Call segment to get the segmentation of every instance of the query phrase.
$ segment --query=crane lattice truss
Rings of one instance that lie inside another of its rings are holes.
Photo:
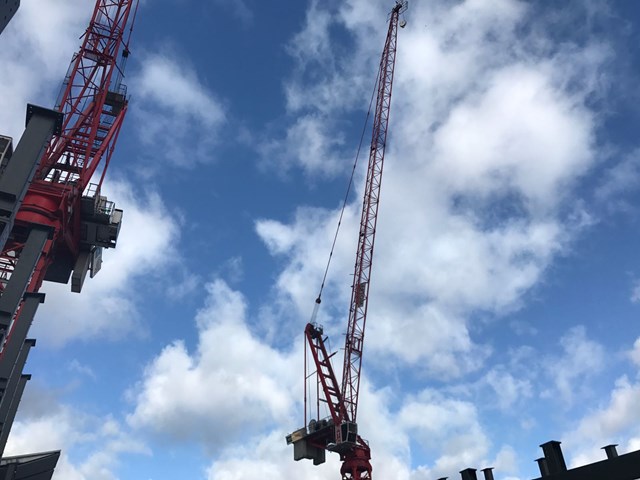
[[[367,442],[358,434],[357,413],[366,320],[376,228],[394,74],[399,17],[407,8],[407,1],[397,1],[391,12],[387,35],[381,59],[377,87],[377,97],[360,226],[346,337],[342,381],[339,385],[331,363],[332,354],[327,351],[322,327],[311,323],[306,325],[305,336],[314,364],[321,395],[318,399],[328,406],[331,418],[322,420],[311,420],[308,425],[287,436],[287,442],[294,444],[294,459],[299,460],[304,458],[313,460],[316,465],[324,462],[326,449],[339,453],[342,461],[341,473],[344,480],[371,479],[370,449]],[[305,380],[305,402],[307,397]]]
[[[351,418],[355,421],[357,414],[358,398],[364,337],[374,245],[388,125],[390,110],[396,51],[398,18],[402,3],[398,4],[393,10],[380,65],[377,97],[370,152],[361,219],[358,244],[345,346],[342,386],[344,401]]]
[[[123,214],[100,191],[127,109],[126,87],[122,83],[124,65],[129,54],[128,45],[138,0],[97,0],[88,28],[83,35],[80,49],[73,57],[54,110],[29,105],[27,111],[27,127],[15,150],[0,147],[0,311],[0,454],[4,449],[7,437],[28,376],[21,374],[29,349],[36,341],[25,339],[38,305],[45,300],[39,291],[44,280],[67,283],[71,277],[71,291],[80,292],[87,273],[94,276],[100,268],[102,248],[115,247]],[[91,184],[94,174],[100,173],[100,179]]]

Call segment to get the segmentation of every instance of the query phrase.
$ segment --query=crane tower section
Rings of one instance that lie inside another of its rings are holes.
[[[74,54],[54,110],[28,105],[26,128],[16,148],[1,148],[0,179],[0,454],[3,449],[27,376],[21,374],[28,351],[35,341],[25,339],[38,305],[45,300],[39,291],[44,280],[71,284],[71,291],[80,292],[87,273],[94,276],[100,268],[102,249],[116,246],[123,213],[100,192],[128,106],[126,88],[122,82],[125,63],[129,54],[129,43],[138,0],[97,0],[78,52]]]
[[[365,331],[377,220],[391,101],[395,64],[398,26],[404,26],[399,17],[407,8],[407,1],[397,1],[390,14],[389,26],[379,68],[376,103],[361,217],[345,344],[342,381],[339,385],[330,360],[335,353],[328,352],[322,327],[309,323],[305,329],[306,342],[312,358],[319,392],[318,399],[318,419],[312,419],[309,423],[286,437],[287,443],[294,445],[294,460],[311,459],[316,465],[324,463],[326,450],[339,453],[342,463],[341,472],[343,480],[363,480],[372,478],[371,455],[369,445],[358,433],[357,414]],[[320,401],[327,405],[331,417],[320,420]],[[306,420],[307,379],[305,377],[305,424]]]

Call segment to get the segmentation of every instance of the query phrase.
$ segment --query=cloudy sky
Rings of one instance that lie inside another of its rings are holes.
[[[396,74],[374,262],[359,414],[360,433],[371,442],[375,478],[434,480],[468,468],[494,467],[497,480],[525,480],[537,476],[538,444],[560,439],[569,464],[574,466],[605,458],[599,447],[618,442],[620,453],[640,449],[640,254],[640,147],[638,138],[640,7],[635,0],[540,2],[517,0],[413,0],[406,15],[407,27],[399,31]],[[117,249],[106,253],[102,271],[76,295],[65,285],[45,283],[46,303],[40,308],[30,335],[39,340],[24,371],[32,373],[5,454],[63,449],[55,478],[69,480],[158,480],[172,477],[209,480],[337,479],[339,463],[333,454],[322,467],[295,461],[283,437],[303,425],[303,329],[313,310],[364,121],[387,28],[391,0],[294,1],[146,0],[140,5],[127,68],[130,108],[107,178],[108,195],[125,214]],[[21,137],[26,102],[51,107],[94,5],[90,0],[25,1],[0,38],[0,133]],[[345,331],[365,164],[359,162],[318,317],[338,351]]]

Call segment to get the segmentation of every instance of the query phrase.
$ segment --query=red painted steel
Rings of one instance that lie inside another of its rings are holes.
[[[19,256],[28,231],[34,224],[50,227],[50,234],[27,288],[29,292],[38,292],[48,270],[54,262],[63,260],[72,266],[78,256],[81,232],[81,199],[95,173],[102,169],[98,187],[102,184],[127,110],[126,87],[121,83],[124,64],[129,53],[128,46],[131,30],[126,34],[126,26],[132,27],[138,0],[97,0],[88,28],[83,35],[80,49],[73,57],[55,109],[65,114],[61,134],[53,137],[38,165],[34,179],[28,189],[8,241],[0,255],[0,292],[8,281]],[[19,320],[20,307],[13,323]]]
[[[324,396],[323,401],[327,403],[331,416],[332,428],[324,427],[309,432],[305,440],[309,445],[338,452],[342,461],[341,473],[343,480],[360,480],[371,479],[372,471],[370,449],[367,443],[357,432],[357,412],[369,291],[383,167],[394,74],[399,16],[407,7],[407,1],[397,1],[391,13],[388,31],[381,59],[377,88],[377,98],[359,234],[347,332],[345,342],[345,351],[342,382],[339,389],[330,361],[330,357],[324,344],[325,339],[320,328],[312,324],[308,324],[305,331],[307,342],[315,364],[316,372]]]
[[[368,480],[372,478],[372,467],[370,463],[371,456],[369,447],[358,435],[358,444],[350,450],[340,457],[343,462],[341,469],[342,479],[347,480]]]
[[[311,352],[314,363],[316,367],[316,372],[324,394],[325,399],[318,399],[327,403],[331,417],[335,425],[340,425],[343,421],[348,420],[348,416],[340,389],[331,362],[331,357],[335,354],[329,354],[325,346],[322,330],[312,324],[307,324],[305,331],[305,336]]]
[[[348,324],[345,342],[345,352],[343,368],[342,389],[345,405],[352,421],[356,422],[365,327],[369,295],[370,280],[382,177],[391,99],[396,52],[399,13],[404,4],[398,2],[392,11],[384,49],[381,58],[376,105],[368,167],[360,226]]]

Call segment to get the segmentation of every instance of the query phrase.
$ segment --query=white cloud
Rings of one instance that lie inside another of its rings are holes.
[[[166,347],[146,368],[142,380],[129,392],[135,406],[127,421],[133,427],[176,442],[199,442],[214,458],[207,472],[210,480],[244,479],[254,475],[258,468],[266,478],[330,478],[338,468],[338,457],[329,453],[326,466],[314,467],[311,462],[293,463],[291,447],[284,442],[285,434],[299,427],[299,403],[302,399],[299,370],[302,353],[294,348],[288,353],[278,352],[249,328],[245,299],[220,279],[206,286],[208,295],[196,318],[198,338],[196,348],[190,352],[183,341],[176,341]],[[374,456],[374,467],[378,475],[398,474],[400,478],[409,478],[412,455],[421,459],[426,452],[436,456],[433,466],[423,467],[431,472],[454,472],[460,463],[473,464],[482,461],[490,451],[490,444],[479,422],[478,413],[472,403],[427,390],[408,398],[390,388],[374,389],[368,378],[363,377],[359,420],[362,434],[370,443]],[[410,451],[409,438],[417,439],[425,451]],[[509,451],[504,451],[501,465],[509,466]],[[391,405],[400,405],[396,411]]]
[[[250,480],[256,477],[256,472],[260,472],[260,477],[266,480],[295,480],[301,478],[312,480],[329,480],[335,477],[339,467],[337,455],[327,455],[327,463],[319,467],[315,467],[308,461],[293,462],[292,446],[285,444],[284,438],[285,432],[277,430],[267,435],[251,439],[250,443],[243,443],[226,450],[220,455],[220,459],[212,464],[207,470],[207,480]]]
[[[367,334],[367,346],[368,364],[384,370],[390,361],[400,361],[399,367],[406,365],[414,366],[420,365],[423,375],[436,377],[442,379],[451,379],[479,369],[492,350],[487,345],[483,348],[473,343],[461,317],[427,302],[417,305],[401,305],[399,301],[394,309],[391,305],[392,297],[388,297],[376,302],[371,314]]]
[[[563,351],[562,355],[555,357],[549,357],[545,362],[545,366],[548,376],[553,379],[555,388],[565,404],[571,405],[577,396],[583,399],[589,395],[585,380],[589,379],[604,369],[606,358],[604,346],[598,342],[587,338],[586,329],[582,326],[578,326],[569,330],[560,340]],[[542,392],[542,397],[556,397],[556,391],[547,390]]]
[[[118,478],[115,473],[118,465],[120,455],[124,453],[149,454],[148,448],[131,436],[118,421],[109,416],[103,417],[92,416],[68,406],[51,403],[47,405],[46,415],[31,415],[21,408],[21,419],[14,423],[4,454],[8,456],[54,450],[62,450],[53,478],[55,480],[94,480],[114,480]],[[81,445],[84,454],[75,454],[73,461],[68,453]]]
[[[327,118],[320,115],[309,115],[300,118],[288,128],[285,140],[269,140],[262,143],[259,148],[262,156],[263,168],[276,166],[280,174],[285,174],[297,166],[302,166],[306,173],[315,175],[332,176],[343,170],[347,163],[345,157],[336,155],[335,151],[345,146],[343,135],[334,133]]]
[[[318,252],[328,252],[331,247],[340,212],[329,212],[322,209],[300,208],[295,211],[295,220],[289,224],[271,220],[260,220],[256,222],[256,231],[272,254],[284,258],[287,262],[275,281],[275,288],[278,293],[267,309],[274,310],[273,318],[281,335],[291,336],[300,334],[302,330],[297,322],[301,318],[306,318],[311,312],[328,258]],[[357,222],[353,209],[349,208],[345,212],[342,222],[342,234],[338,239],[332,262],[333,282],[330,278],[323,293],[324,300],[317,320],[324,324],[327,332],[335,327],[330,315],[339,314],[342,318],[347,311],[349,276],[353,258],[352,253],[355,249],[355,235]],[[343,330],[336,330],[334,341],[338,341],[338,336]],[[354,235],[343,234],[350,231]]]
[[[518,471],[518,458],[516,453],[512,446],[503,446],[497,454],[495,461],[491,463],[498,472],[513,473]]]
[[[522,196],[528,210],[555,206],[562,197],[568,181],[575,178],[585,171],[593,160],[591,133],[593,128],[592,113],[554,85],[553,66],[545,63],[535,65],[513,64],[488,74],[488,88],[477,95],[471,94],[466,101],[452,108],[448,117],[434,135],[436,163],[435,172],[437,177],[449,182],[448,190],[483,197],[501,192],[515,192]]]
[[[485,376],[483,380],[492,388],[493,392],[492,397],[500,408],[506,410],[510,409],[526,398],[530,398],[533,394],[533,386],[530,380],[525,378],[519,378],[500,366],[491,369]]]
[[[2,48],[0,52],[0,62],[3,66],[3,71],[11,73],[0,76],[0,91],[3,92],[0,113],[0,134],[13,136],[16,145],[24,128],[27,102],[49,108],[53,108],[57,91],[61,84],[72,56],[80,44],[79,35],[86,29],[92,10],[92,3],[80,0],[71,0],[64,2],[22,2],[18,11],[2,35]]]
[[[215,158],[213,146],[219,141],[218,129],[227,120],[223,106],[198,75],[194,67],[169,53],[151,53],[142,55],[140,71],[135,72],[129,83],[130,91],[135,93],[132,107],[138,134],[148,153],[149,172],[158,173],[157,161],[159,157],[173,166],[194,166],[196,163],[210,161]]]
[[[640,184],[639,176],[640,170],[640,151],[634,151],[606,171],[603,176],[601,183],[595,191],[595,195],[597,199],[608,204],[610,209],[619,209],[621,208],[628,209],[633,207],[625,204],[623,196],[637,189]]]
[[[277,132],[270,132],[268,139],[263,139],[258,148],[263,164],[283,169],[285,173],[300,167],[311,181],[317,176],[329,178],[346,171],[351,167],[356,150],[356,144],[345,144],[343,132],[354,127],[346,117],[347,113],[356,108],[362,108],[369,100],[374,84],[374,75],[366,75],[378,61],[370,55],[357,55],[344,57],[336,54],[336,47],[331,38],[331,28],[343,27],[342,10],[335,11],[318,1],[312,1],[307,11],[304,26],[287,44],[287,51],[295,61],[295,70],[291,77],[283,81],[286,101],[287,119],[282,136]],[[366,160],[368,149],[364,147],[362,158]],[[361,128],[358,120],[355,129]],[[380,43],[385,39],[381,35]]]
[[[640,336],[634,343],[633,348],[629,353],[630,357],[635,364],[640,367]]]
[[[472,403],[452,398],[448,398],[434,391],[425,390],[416,397],[407,399],[403,404],[398,414],[398,421],[400,426],[427,451],[437,453],[438,457],[423,478],[436,478],[454,474],[466,467],[481,463],[489,452],[490,442],[479,423],[478,412]]]
[[[592,222],[590,214],[571,194],[576,183],[595,163],[595,115],[587,105],[609,50],[599,45],[571,45],[558,49],[547,41],[542,23],[524,33],[521,27],[529,21],[529,7],[518,1],[502,0],[498,8],[485,2],[437,3],[412,9],[409,26],[399,32],[397,64],[371,289],[366,351],[371,357],[424,365],[427,371],[443,377],[455,377],[480,367],[490,349],[478,347],[469,334],[470,319],[479,311],[498,316],[520,309],[525,294],[540,283],[553,259],[567,251],[576,235]],[[302,153],[282,156],[281,165],[288,170],[293,160],[305,173],[327,174],[327,166],[341,156],[342,146],[327,140],[342,134],[340,124],[325,120],[344,115],[355,107],[350,102],[367,99],[361,76],[373,80],[382,45],[386,4],[351,0],[334,10],[316,3],[309,8],[319,23],[307,21],[293,50],[299,69],[286,84],[291,118],[281,149]],[[289,224],[262,220],[256,229],[272,252],[288,261],[277,281],[280,304],[292,303],[298,316],[310,310],[312,285],[321,279],[323,243],[334,231],[337,212],[307,214],[310,210],[302,207]],[[322,320],[331,332],[339,332],[348,293],[361,190],[347,210],[337,251],[334,255]],[[322,63],[335,42],[331,32],[344,27],[355,45],[341,63]],[[308,129],[294,137],[298,125],[325,119],[324,134]],[[322,145],[324,161],[315,161],[314,146]],[[365,174],[361,167],[355,183],[359,187]],[[371,40],[380,35],[379,45]]]
[[[640,303],[640,281],[636,282],[632,289],[632,291],[630,297],[630,301],[633,303]]]
[[[490,449],[490,443],[481,426],[476,408],[469,402],[446,396],[431,390],[426,390],[415,396],[398,398],[399,394],[391,388],[373,390],[366,378],[363,384],[359,417],[360,433],[370,443],[372,454],[372,465],[376,476],[397,478],[403,480],[416,479],[425,480],[448,475],[452,478],[466,465],[494,465],[498,472],[514,472],[516,456],[511,446],[504,445],[497,452],[493,462],[487,459]],[[296,478],[328,479],[334,477],[340,466],[337,454],[327,453],[327,463],[314,467],[310,461],[293,462],[291,446],[287,446],[283,440],[285,432],[277,428],[269,432],[231,445],[219,452],[208,470],[208,480],[243,480],[252,478],[258,470],[267,479],[281,478],[286,480]],[[400,410],[395,411],[389,406],[400,400]],[[410,447],[410,441],[418,442],[418,447]]]
[[[142,58],[142,69],[135,79],[135,91],[144,101],[152,103],[156,106],[183,117],[189,117],[201,122],[208,127],[213,127],[224,119],[224,114],[219,104],[212,97],[198,78],[194,70],[187,66],[178,64],[175,59],[158,54],[152,54]]]
[[[250,25],[254,19],[254,14],[252,10],[248,7],[245,0],[238,0],[233,2],[229,2],[225,0],[213,0],[213,3],[217,5],[218,7],[230,9],[233,15],[235,16],[246,26]]]
[[[317,0],[313,0],[310,4],[307,10],[303,29],[295,35],[293,37],[288,44],[287,51],[298,61],[298,68],[303,68],[307,62],[314,61],[321,61],[332,62],[331,45],[329,38],[329,29],[333,21],[331,13],[325,9],[319,8]]]
[[[92,380],[96,380],[96,375],[94,371],[90,366],[84,365],[76,359],[72,359],[69,363],[68,367],[69,371],[77,373],[88,377],[92,379]]]
[[[616,380],[614,388],[611,393],[607,403],[589,412],[578,422],[576,427],[565,435],[568,451],[572,452],[571,461],[571,466],[577,466],[605,459],[604,455],[600,448],[608,444],[620,444],[619,451],[629,451],[639,447],[637,441],[640,436],[640,412],[637,406],[640,399],[640,384],[631,382],[625,375]]]
[[[590,216],[572,203],[572,186],[595,162],[593,139],[595,120],[585,101],[594,89],[587,76],[583,82],[570,83],[590,66],[597,72],[604,53],[574,45],[566,53],[547,49],[545,37],[525,36],[519,28],[527,21],[528,4],[510,0],[413,4],[409,27],[401,32],[391,128],[374,269],[366,358],[361,414],[364,436],[372,442],[376,476],[420,480],[458,472],[462,467],[492,464],[507,474],[515,472],[516,453],[507,445],[493,452],[477,408],[470,400],[429,390],[411,396],[386,385],[395,367],[448,380],[482,368],[492,345],[477,345],[473,331],[476,312],[498,316],[519,309],[525,294],[541,282],[551,262],[566,250]],[[134,405],[128,425],[174,441],[200,442],[217,457],[206,472],[209,480],[241,480],[255,477],[256,470],[265,478],[334,478],[339,464],[334,454],[322,468],[292,460],[281,425],[299,426],[292,418],[301,397],[298,384],[302,354],[288,344],[312,306],[337,220],[337,211],[299,207],[291,223],[260,220],[255,228],[273,255],[284,261],[273,304],[262,308],[269,325],[253,325],[244,297],[219,279],[207,286],[207,302],[197,316],[197,346],[177,339],[150,361],[140,382],[129,391]],[[300,168],[309,175],[332,176],[352,166],[345,163],[343,123],[334,120],[367,100],[383,39],[386,1],[349,0],[330,13],[320,2],[312,3],[305,28],[288,47],[300,65],[293,78],[285,81],[289,119],[282,139],[262,146],[285,169]],[[179,227],[166,214],[166,206],[154,193],[138,198],[126,185],[112,198],[126,209],[122,237],[97,278],[88,281],[82,296],[61,293],[69,286],[45,286],[50,294],[42,311],[42,336],[60,344],[78,336],[114,336],[131,330],[138,318],[133,286],[146,274],[155,275],[174,253]],[[131,84],[133,115],[149,152],[175,165],[193,165],[211,158],[217,129],[225,123],[226,112],[194,67],[166,54],[147,54]],[[112,419],[88,419],[64,408],[49,418],[31,419],[16,431],[15,446],[58,448],[102,440],[103,446],[74,465],[65,456],[58,470],[60,478],[112,478],[118,452],[144,450]],[[337,345],[344,326],[360,205],[360,192],[346,213],[320,317]],[[586,337],[585,330],[574,329],[562,339],[563,354],[548,365],[557,389],[570,400],[573,389],[601,367],[602,346]],[[579,426],[587,435],[619,431],[625,419],[635,419],[631,399],[637,398],[637,386],[622,378],[609,405]],[[506,410],[532,394],[531,379],[496,366],[485,375],[485,382],[500,395],[496,404]],[[353,52],[342,63],[334,62],[334,26],[353,41]],[[195,276],[168,288],[176,298],[197,287]],[[241,275],[241,265],[235,260],[223,268],[232,281]],[[289,351],[274,348],[273,331]],[[24,433],[37,434],[39,442],[28,441]]]
[[[298,378],[289,366],[291,362],[290,358],[265,344],[252,332],[247,324],[245,301],[241,294],[232,290],[221,279],[207,285],[206,305],[198,314],[196,320],[199,338],[196,350],[192,354],[181,340],[166,347],[147,367],[142,381],[130,392],[135,402],[135,411],[127,418],[131,424],[173,439],[196,439],[212,450],[225,445],[242,435],[257,435],[275,422],[284,423],[291,420],[290,414],[293,406],[293,393],[300,393],[294,380]]]
[[[611,393],[609,404],[604,408],[599,409],[581,421],[577,429],[578,433],[583,438],[588,438],[597,439],[601,442],[606,442],[614,440],[613,436],[618,433],[626,429],[633,428],[637,425],[640,420],[640,414],[635,407],[637,401],[640,397],[640,387],[630,382],[628,378],[622,377],[616,381],[614,390]]]
[[[599,88],[594,78],[600,75],[609,50],[599,45],[552,47],[539,24],[523,37],[522,25],[529,22],[529,6],[521,2],[503,0],[497,8],[478,1],[418,5],[411,13],[410,24],[400,35],[387,158],[377,238],[365,354],[368,375],[383,373],[385,378],[407,366],[420,366],[420,375],[451,379],[482,368],[492,346],[476,344],[471,334],[472,320],[479,311],[497,317],[517,310],[533,288],[542,282],[551,263],[570,248],[572,240],[593,221],[591,212],[574,195],[574,186],[596,165],[598,153],[594,141],[598,121],[588,102]],[[270,143],[290,153],[277,158],[285,169],[299,168],[307,174],[332,175],[341,170],[327,170],[327,164],[342,156],[343,143],[331,142],[331,129],[340,134],[342,129],[330,119],[341,116],[366,94],[362,77],[372,79],[380,48],[371,39],[382,30],[379,12],[383,2],[348,1],[337,13],[314,2],[310,8],[319,22],[305,26],[292,51],[300,69],[285,84],[291,119],[283,139]],[[369,388],[361,400],[381,403],[374,421],[369,417],[366,426],[391,418],[397,427],[396,443],[376,450],[385,451],[390,464],[400,463],[397,478],[437,478],[437,474],[453,474],[468,465],[493,464],[506,474],[518,475],[514,448],[503,445],[492,462],[486,461],[491,447],[472,402],[460,398],[439,396],[436,401],[395,398],[400,413],[392,413],[382,391]],[[314,286],[320,283],[325,259],[317,252],[328,251],[339,211],[301,207],[289,223],[262,219],[255,228],[273,255],[286,262],[276,284],[279,326],[289,332],[290,320],[310,313]],[[529,365],[525,373],[499,365],[487,371],[481,382],[495,392],[497,406],[507,413],[534,395],[540,366],[553,378],[554,387],[569,404],[585,382],[604,367],[604,348],[578,327],[562,337],[562,354],[542,365]],[[345,321],[361,196],[360,191],[346,211],[319,319],[338,346]],[[332,23],[336,30],[345,26],[354,39],[353,55],[344,64],[329,59],[322,71],[314,72],[332,50]],[[408,448],[409,436],[433,447],[434,462],[419,466],[421,453]],[[299,129],[300,123],[324,121],[322,132]],[[314,161],[315,145],[323,145],[324,163]],[[364,172],[359,170],[356,185],[360,185]]]
[[[124,210],[122,225],[116,249],[105,251],[102,269],[93,279],[87,278],[80,294],[70,292],[70,285],[46,282],[41,290],[47,294],[45,303],[39,309],[32,331],[34,336],[46,338],[46,346],[60,346],[74,339],[95,337],[118,338],[139,328],[145,330],[137,305],[139,301],[138,289],[155,281],[170,268],[178,276],[175,280],[180,281],[181,270],[178,253],[173,251],[179,234],[178,225],[167,212],[168,208],[154,191],[138,192],[129,183],[111,182],[103,189],[109,199],[116,202],[116,207]]]

